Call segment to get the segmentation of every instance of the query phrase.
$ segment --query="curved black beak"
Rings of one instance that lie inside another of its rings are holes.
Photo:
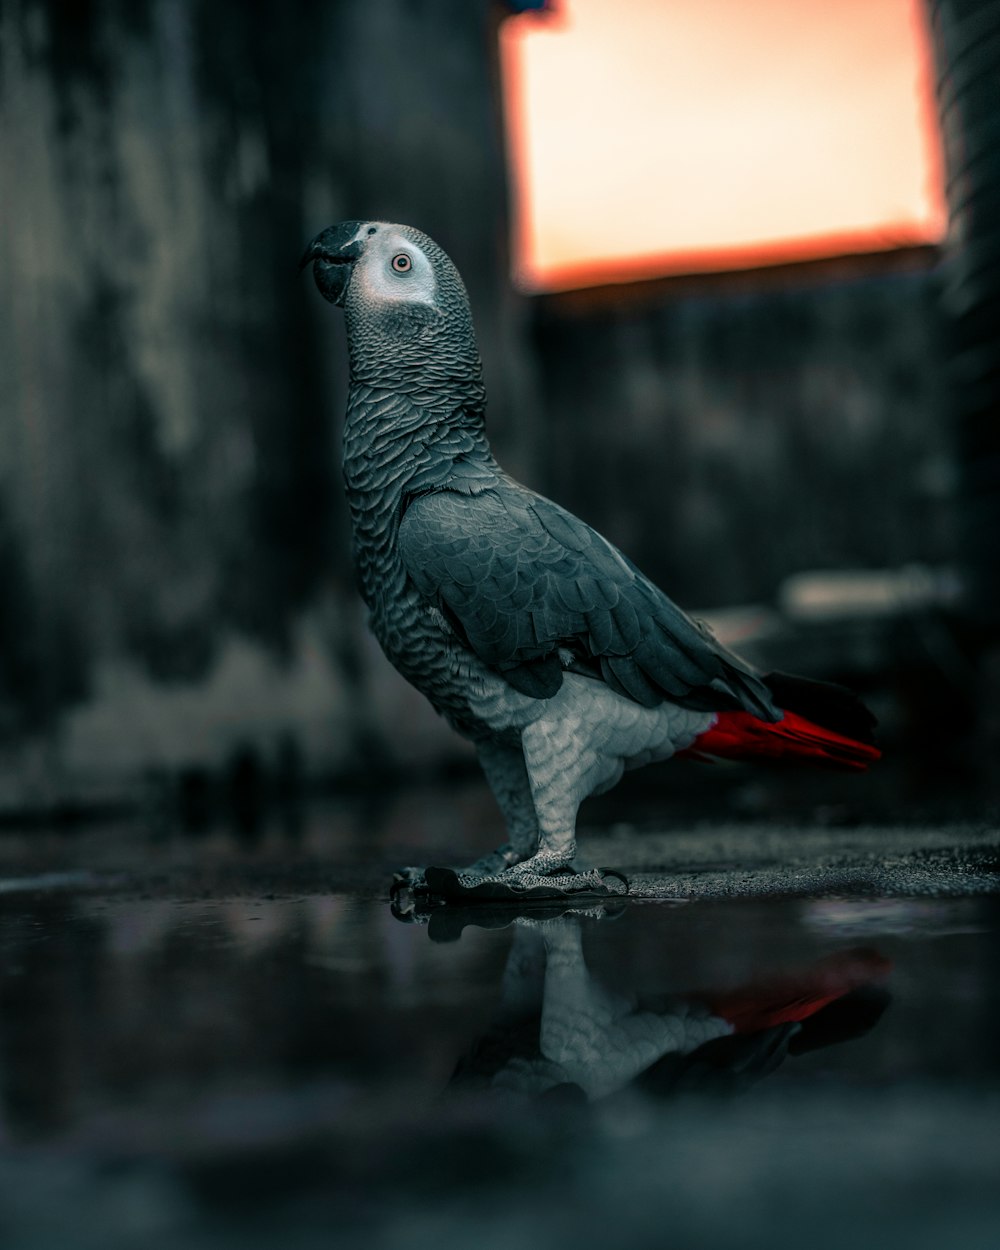
[[[358,221],[346,221],[328,228],[315,237],[308,246],[299,264],[300,271],[314,261],[314,279],[321,294],[331,303],[342,306],[355,261],[362,255],[363,245],[354,238],[363,223]]]

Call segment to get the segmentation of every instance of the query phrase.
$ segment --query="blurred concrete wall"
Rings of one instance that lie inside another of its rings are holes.
[[[267,0],[247,6],[234,0],[0,0],[0,379],[0,752],[0,800],[66,789],[68,773],[121,775],[136,766],[218,756],[267,731],[303,735],[315,760],[341,766],[365,734],[368,670],[383,671],[364,640],[351,584],[337,445],[345,382],[341,320],[295,272],[304,243],[324,226],[348,216],[412,221],[437,237],[461,265],[475,308],[491,393],[491,425],[512,464],[528,472],[535,430],[520,324],[524,307],[508,286],[506,181],[496,78],[496,8],[486,0]]]
[[[538,300],[537,336],[547,418],[548,473],[553,493],[622,546],[682,603],[692,607],[772,601],[783,578],[804,569],[889,568],[912,561],[946,562],[953,555],[954,462],[944,396],[942,326],[935,250],[918,248],[746,272],[656,280],[547,296]]]
[[[968,611],[986,646],[993,647],[994,686],[1000,690],[1000,583],[998,553],[1000,534],[1000,142],[1000,2],[996,0],[927,0],[938,74],[937,95],[942,132],[950,223],[946,251],[944,306],[948,319],[949,399],[960,473],[961,559],[970,589]]]
[[[508,8],[488,0],[79,0],[0,0],[0,573],[0,811],[117,799],[140,779],[199,792],[204,772],[226,770],[241,786],[271,768],[289,775],[371,771],[392,762],[435,762],[461,749],[459,742],[388,666],[367,634],[351,581],[337,448],[346,379],[341,320],[295,272],[300,249],[320,228],[345,217],[377,217],[419,224],[449,249],[468,283],[486,367],[492,438],[505,465],[607,530],[689,607],[770,597],[781,576],[805,567],[947,558],[951,464],[940,415],[939,322],[932,257],[765,275],[657,283],[529,301],[509,288],[506,174],[499,107],[496,26]]]

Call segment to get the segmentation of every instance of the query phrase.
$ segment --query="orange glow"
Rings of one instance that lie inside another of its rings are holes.
[[[514,184],[514,275],[520,286],[535,290],[703,268],[725,268],[938,241],[946,227],[927,43],[920,0],[559,0],[556,14],[509,18],[501,28],[501,56]]]

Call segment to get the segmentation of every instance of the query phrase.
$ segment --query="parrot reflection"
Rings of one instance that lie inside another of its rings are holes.
[[[501,1004],[491,1028],[459,1061],[449,1086],[451,1092],[483,1091],[534,1098],[556,1095],[592,1102],[608,1096],[635,1082],[650,1093],[666,1096],[689,1089],[735,1092],[773,1072],[787,1057],[863,1035],[875,1026],[891,999],[884,985],[891,963],[872,949],[855,949],[830,956],[805,967],[733,989],[634,999],[607,988],[591,975],[583,954],[583,921],[578,913],[547,920],[518,918],[503,978]]]

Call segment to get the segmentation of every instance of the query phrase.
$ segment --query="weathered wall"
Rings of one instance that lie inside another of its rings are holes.
[[[950,224],[946,250],[944,305],[948,320],[951,420],[959,458],[961,554],[969,589],[967,611],[981,632],[983,643],[994,648],[995,683],[1000,683],[1000,581],[997,552],[1000,533],[1000,146],[997,141],[1000,120],[1000,2],[996,0],[928,0],[927,8],[938,73],[937,95],[942,134]]]
[[[469,285],[486,368],[492,434],[503,463],[601,526],[686,605],[702,607],[771,597],[781,576],[808,567],[950,559],[950,458],[941,405],[936,278],[923,256],[902,267],[874,258],[857,267],[662,284],[525,301],[507,283],[507,188],[497,102],[495,27],[504,7],[484,0],[80,0],[0,0],[0,678],[0,809],[120,793],[124,778],[172,778],[227,767],[238,777],[283,759],[315,772],[452,753],[456,739],[385,663],[365,631],[349,571],[337,444],[345,381],[341,320],[294,271],[302,245],[321,228],[343,217],[380,217],[419,224],[451,251]]]
[[[0,0],[0,567],[0,726],[9,747],[34,734],[47,758],[87,744],[87,758],[172,760],[232,741],[240,726],[232,689],[204,694],[221,671],[239,670],[245,698],[283,724],[282,664],[312,664],[310,725],[325,697],[330,713],[320,753],[340,760],[365,703],[357,685],[370,665],[350,584],[337,448],[345,379],[341,320],[295,272],[302,247],[319,229],[344,217],[378,217],[417,223],[448,247],[465,273],[480,326],[497,437],[519,468],[529,463],[533,433],[518,301],[507,285],[505,171],[494,80],[496,11],[487,0],[264,0],[260,3],[187,0]],[[66,709],[97,706],[97,720],[65,720]],[[29,770],[16,752],[7,762],[17,785]],[[50,750],[52,730],[61,725],[71,741]],[[332,667],[307,657],[318,648],[333,653]],[[146,709],[141,746],[136,743],[136,708]],[[178,689],[189,695],[176,716],[171,710]]]
[[[545,297],[539,301],[537,332],[546,410],[548,485],[555,496],[606,532],[687,607],[772,600],[782,578],[806,568],[891,567],[915,560],[944,561],[951,558],[952,455],[943,404],[941,321],[932,253],[918,251],[743,274],[656,282]]]

